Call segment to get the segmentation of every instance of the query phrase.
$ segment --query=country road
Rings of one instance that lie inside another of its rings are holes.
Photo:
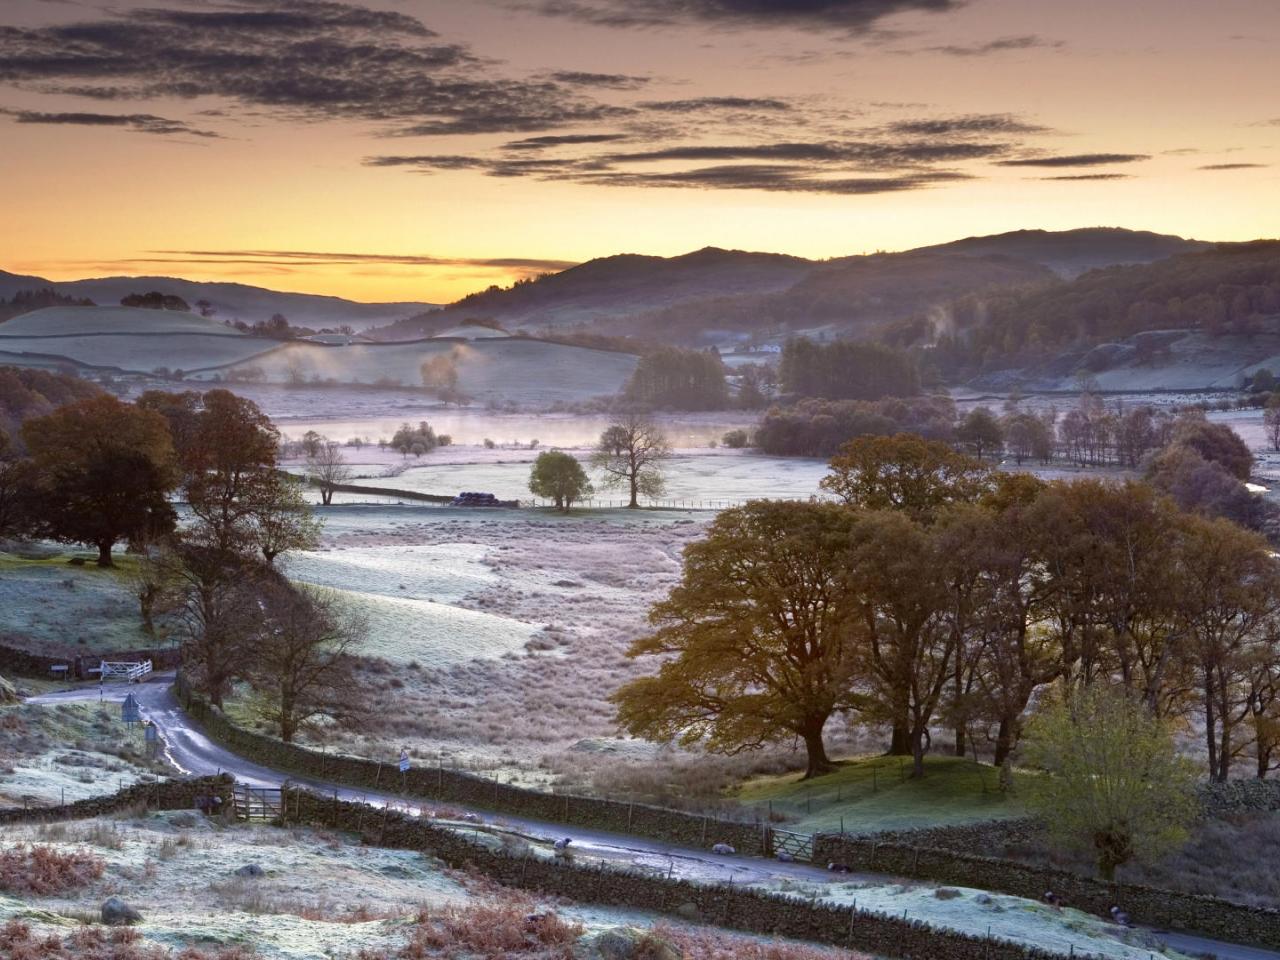
[[[478,815],[477,829],[514,833],[546,842],[569,835],[578,854],[632,868],[647,868],[701,884],[731,882],[767,885],[785,880],[824,884],[833,883],[833,874],[817,866],[744,857],[722,857],[703,851],[648,839],[475,810],[448,803],[447,808]],[[375,805],[391,804],[416,816],[432,806],[387,792],[369,791],[292,775],[245,760],[208,739],[187,715],[172,693],[173,674],[161,674],[135,685],[109,685],[100,693],[105,702],[122,702],[129,692],[137,698],[143,717],[156,725],[164,742],[166,759],[183,775],[205,775],[229,771],[239,781],[253,786],[275,787],[286,781],[346,800],[366,802]],[[1182,933],[1151,931],[1171,949],[1195,957],[1216,957],[1222,960],[1280,960],[1280,951],[1227,943]],[[29,698],[27,703],[50,704],[95,701],[101,696],[98,688],[85,686]],[[870,873],[839,876],[839,881],[892,882],[892,877]]]

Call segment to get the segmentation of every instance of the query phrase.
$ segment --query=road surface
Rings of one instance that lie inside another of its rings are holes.
[[[195,726],[172,693],[173,674],[159,674],[140,684],[79,687],[29,698],[28,703],[47,704],[93,701],[122,702],[130,692],[136,697],[143,717],[156,725],[165,745],[165,758],[184,775],[206,775],[230,771],[240,782],[259,787],[277,787],[286,781],[347,800],[379,805],[391,804],[416,816],[433,807],[389,793],[368,791],[291,775],[245,760],[209,739]],[[578,854],[632,868],[646,868],[695,882],[769,884],[785,879],[824,884],[832,882],[834,875],[817,866],[744,857],[724,857],[660,841],[473,810],[479,820],[478,829],[513,833],[547,843],[569,835]],[[1233,960],[1280,960],[1280,951],[1220,942],[1190,934],[1150,931],[1170,947],[1187,955]],[[839,882],[863,880],[869,883],[891,882],[893,878],[874,874],[839,875]],[[466,813],[466,808],[450,803],[440,805]]]

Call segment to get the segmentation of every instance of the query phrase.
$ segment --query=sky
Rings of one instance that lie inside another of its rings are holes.
[[[1280,234],[1280,92],[1273,53],[1280,42],[1280,4],[1273,0],[497,0],[0,0],[0,182],[7,226],[0,234],[0,269],[57,279],[136,274],[223,280],[372,301],[447,302],[478,289],[618,252],[671,256],[710,245],[823,258],[913,247],[1017,229],[1122,226],[1223,242]]]

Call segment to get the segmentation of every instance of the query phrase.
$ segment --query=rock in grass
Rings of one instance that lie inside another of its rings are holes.
[[[585,949],[575,953],[582,960],[648,960],[682,960],[683,954],[674,945],[652,933],[629,927],[619,927],[603,931],[585,942]]]
[[[258,863],[249,863],[237,869],[235,872],[236,876],[247,878],[259,878],[265,875],[265,871]]]
[[[142,915],[135,909],[116,896],[105,900],[101,906],[101,919],[103,924],[110,926],[124,926],[134,924],[142,921]]]

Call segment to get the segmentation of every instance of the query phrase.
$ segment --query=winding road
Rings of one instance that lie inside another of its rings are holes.
[[[166,759],[183,775],[206,775],[229,771],[239,782],[258,787],[277,787],[286,781],[346,800],[393,806],[416,816],[429,809],[392,793],[369,791],[291,775],[243,759],[207,738],[186,713],[172,693],[173,674],[156,674],[143,683],[130,685],[84,686],[28,698],[27,703],[52,704],[93,701],[121,703],[130,692],[136,697],[143,717],[154,723],[163,739]],[[820,867],[745,857],[719,857],[699,850],[648,839],[472,810],[478,831],[512,833],[547,844],[568,834],[579,854],[631,868],[645,868],[694,882],[767,884],[786,880],[825,884],[832,882],[832,875]],[[1224,960],[1280,960],[1280,951],[1222,942],[1189,934],[1152,930],[1159,940],[1181,953]],[[894,878],[875,874],[840,875],[839,881],[862,880],[872,883],[893,882]],[[467,812],[465,807],[450,803],[447,809]]]

